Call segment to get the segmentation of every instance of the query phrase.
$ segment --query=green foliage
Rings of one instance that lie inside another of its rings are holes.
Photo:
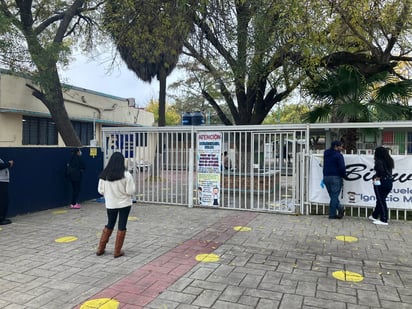
[[[58,64],[64,65],[68,63],[73,42],[78,42],[93,32],[94,23],[93,18],[101,3],[100,1],[88,1],[84,0],[72,1],[58,1],[46,0],[40,1],[26,0],[0,1],[0,62],[6,68],[20,72],[29,73],[36,86],[29,86],[33,95],[46,106],[56,124],[57,129],[66,144],[72,146],[80,146],[80,142],[71,123],[64,105],[63,95],[58,70]],[[75,39],[68,39],[75,36]]]
[[[309,112],[305,114],[305,120],[312,122],[322,121],[323,122],[368,122],[388,120],[407,120],[411,118],[412,114],[412,107],[408,105],[408,101],[411,97],[412,80],[405,81],[392,74],[385,72],[376,73],[367,77],[361,74],[360,70],[347,66],[340,66],[336,70],[328,71],[310,83],[306,85],[306,94],[321,103],[315,105]],[[344,136],[345,142],[345,147],[348,152],[355,151],[356,147],[357,132],[356,128],[348,128]]]
[[[27,69],[30,62],[30,58],[26,48],[21,44],[24,39],[18,29],[12,24],[13,19],[8,16],[0,9],[0,62],[5,68],[17,71],[21,68]]]
[[[211,106],[202,94],[203,91],[209,94],[218,102],[220,110],[231,118],[230,115],[230,111],[228,106],[224,104],[224,99],[216,85],[195,63],[188,63],[183,61],[178,67],[182,68],[186,66],[187,72],[185,78],[177,81],[169,86],[169,90],[173,90],[168,95],[175,101],[174,106],[179,113],[198,111],[202,112],[206,119],[206,124],[212,124],[221,125],[223,124],[215,109]]]
[[[156,0],[148,1],[114,0],[106,2],[104,17],[104,25],[110,34],[121,57],[130,69],[142,80],[149,82],[156,76],[159,81],[159,126],[164,126],[166,122],[165,116],[166,100],[166,78],[172,72],[176,65],[183,47],[183,42],[190,30],[191,26],[187,11],[191,4],[191,0],[184,0],[164,1]]]
[[[412,7],[410,0],[377,1],[363,0],[356,1],[350,0],[335,1],[323,0],[310,0],[300,4],[300,8],[293,21],[289,22],[290,41],[297,45],[295,51],[299,51],[299,60],[308,72],[316,75],[318,67],[336,68],[341,65],[350,65],[357,68],[363,76],[369,76],[379,72],[389,72],[402,60],[411,62],[412,58],[410,52],[412,45],[410,38]]]
[[[408,100],[412,97],[412,80],[400,80],[395,76],[384,72],[376,74],[367,78],[361,75],[359,71],[351,67],[341,66],[335,71],[325,73],[306,85],[306,95],[311,97],[320,103],[305,115],[305,120],[312,122],[322,121],[345,122],[343,121],[355,122],[362,121],[367,122],[371,121],[394,120],[409,119],[411,112],[411,108],[408,104]]]
[[[175,105],[170,105],[166,104],[166,114],[165,112],[166,118],[166,125],[168,126],[179,125],[181,122],[181,113],[177,110]],[[159,116],[159,103],[156,101],[152,99],[148,104],[145,109],[145,110],[154,114],[155,123],[156,122],[158,122]]]
[[[158,75],[161,68],[165,69],[166,76],[174,69],[177,62],[183,46],[183,41],[190,30],[190,25],[185,14],[186,1],[157,1],[159,0],[147,1],[114,0],[106,2],[104,17],[104,25],[112,37],[120,54],[130,69],[136,73],[142,80],[151,82],[152,78]]]
[[[194,30],[185,44],[187,55],[193,60],[186,63],[192,81],[188,88],[197,89],[215,110],[224,124],[260,124],[274,106],[281,103],[303,80],[316,78],[320,68],[334,69],[342,65],[349,65],[355,68],[360,74],[359,78],[367,78],[381,72],[393,73],[393,68],[401,61],[412,62],[412,56],[407,54],[412,48],[411,42],[408,38],[411,30],[411,9],[410,0],[379,1],[354,0],[332,1],[327,0],[291,1],[250,0],[238,1],[229,0],[219,1],[203,1],[193,16]],[[223,111],[220,103],[224,100],[228,107],[229,115]],[[347,84],[339,86],[351,87]]]
[[[99,16],[96,12],[99,6],[99,1],[81,1],[71,4],[66,1],[53,1],[49,0],[39,1],[24,0],[16,1],[9,0],[0,2],[0,61],[8,68],[18,71],[34,74],[40,66],[48,67],[50,62],[58,63],[64,66],[69,62],[69,58],[74,44],[91,38],[92,33],[96,33],[94,20]]]
[[[298,104],[286,104],[279,106],[273,111],[268,114],[263,123],[264,124],[276,124],[283,123],[281,124],[294,123],[304,123],[303,115],[309,111],[309,109],[307,105],[303,103]]]
[[[227,1],[207,1],[193,14],[194,30],[185,44],[187,50],[186,54],[190,57],[188,67],[195,86],[213,108],[224,124],[260,124],[273,107],[287,97],[299,83],[301,77],[295,64],[288,59],[287,54],[289,47],[289,35],[287,30],[294,11],[298,9],[299,5],[297,1],[270,1],[266,0],[250,1]],[[223,100],[228,107],[227,112],[221,108]],[[192,71],[192,67],[196,67],[197,71]]]

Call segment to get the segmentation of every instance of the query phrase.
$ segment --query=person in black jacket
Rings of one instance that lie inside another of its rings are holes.
[[[81,182],[84,170],[85,170],[85,166],[81,158],[82,153],[79,148],[72,149],[72,155],[67,167],[67,176],[70,181],[72,189],[71,208],[74,209],[80,209],[81,207],[77,200],[80,192],[81,186]]]
[[[343,180],[346,176],[346,169],[344,159],[341,153],[342,149],[343,149],[341,141],[333,141],[329,149],[325,150],[324,154],[323,175],[323,181],[325,185],[328,192],[330,198],[329,211],[329,219],[341,219],[344,213],[344,209],[341,205],[339,199],[339,195],[342,190],[343,186]]]
[[[373,177],[373,185],[376,198],[376,205],[374,210],[372,214],[369,218],[374,224],[381,225],[388,225],[388,210],[387,206],[386,199],[391,190],[392,190],[393,184],[392,170],[394,169],[394,161],[390,155],[388,150],[383,147],[376,147],[374,154],[374,159],[375,161],[374,166],[375,174]]]
[[[8,211],[9,199],[9,185],[10,177],[9,168],[13,167],[14,161],[12,160],[6,161],[6,162],[1,159],[0,160],[0,225],[6,225],[12,223],[11,220],[7,219],[6,216]]]

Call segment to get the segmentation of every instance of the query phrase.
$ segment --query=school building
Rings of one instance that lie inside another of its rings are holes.
[[[54,122],[48,110],[43,103],[32,95],[32,91],[26,84],[36,87],[30,78],[19,74],[14,74],[5,70],[0,70],[0,147],[43,146],[65,147],[64,143],[58,133]],[[134,98],[122,98],[77,87],[63,84],[63,90],[66,109],[83,146],[102,146],[101,135],[102,127],[123,127],[152,126],[154,122],[153,114],[137,107]]]

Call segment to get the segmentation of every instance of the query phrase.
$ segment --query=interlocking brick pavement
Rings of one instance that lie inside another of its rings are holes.
[[[325,216],[303,216],[157,205],[133,205],[124,246],[126,256],[113,259],[114,236],[109,242],[105,255],[99,257],[95,255],[96,246],[106,219],[104,204],[89,201],[79,210],[63,208],[33,213],[12,218],[13,224],[0,227],[0,308],[41,308],[48,309],[99,308],[86,306],[88,301],[103,298],[112,298],[120,303],[118,308],[126,309],[149,308],[200,308],[412,308],[412,223],[392,220],[389,226],[376,226],[365,218],[346,217],[342,220],[330,220]],[[196,261],[197,254],[213,254],[219,258],[213,261]],[[344,279],[361,278],[360,282],[339,280],[335,276],[337,271],[344,274]],[[338,240],[335,236],[353,236],[358,239],[354,242]],[[54,240],[69,236],[76,237],[74,241],[59,243]],[[235,230],[234,226],[247,226],[251,230]],[[349,277],[350,271],[362,277]]]

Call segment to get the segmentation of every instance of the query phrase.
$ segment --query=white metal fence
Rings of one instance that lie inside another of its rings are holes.
[[[303,185],[302,165],[304,162],[298,154],[306,151],[306,129],[276,129],[260,126],[239,129],[234,127],[178,127],[156,128],[104,128],[103,133],[103,148],[106,161],[114,151],[121,151],[125,156],[129,169],[134,175],[137,187],[136,201],[141,202],[172,204],[192,206],[197,206],[197,173],[196,168],[197,146],[196,140],[198,132],[218,132],[222,133],[221,148],[222,153],[227,152],[231,166],[227,169],[222,168],[220,183],[220,200],[219,207],[225,208],[264,211],[300,212],[301,198],[300,189]]]
[[[194,207],[198,206],[197,173],[196,169],[197,151],[197,137],[200,132],[220,132],[222,137],[221,144],[221,152],[227,152],[231,165],[228,169],[222,168],[220,176],[220,202],[218,207],[228,209],[307,214],[327,214],[327,205],[312,204],[308,200],[308,193],[309,158],[313,150],[310,144],[310,138],[315,131],[328,133],[332,128],[351,127],[355,124],[312,124],[310,125],[237,126],[155,127],[103,128],[103,149],[106,161],[115,150],[124,153],[129,170],[133,173],[137,188],[136,202],[158,203]],[[351,206],[346,212],[355,216],[369,216],[370,209]],[[404,123],[379,123],[380,127],[401,128],[412,127],[412,122]],[[408,210],[396,210],[395,217],[407,219]],[[357,127],[373,128],[372,124],[356,124]]]

